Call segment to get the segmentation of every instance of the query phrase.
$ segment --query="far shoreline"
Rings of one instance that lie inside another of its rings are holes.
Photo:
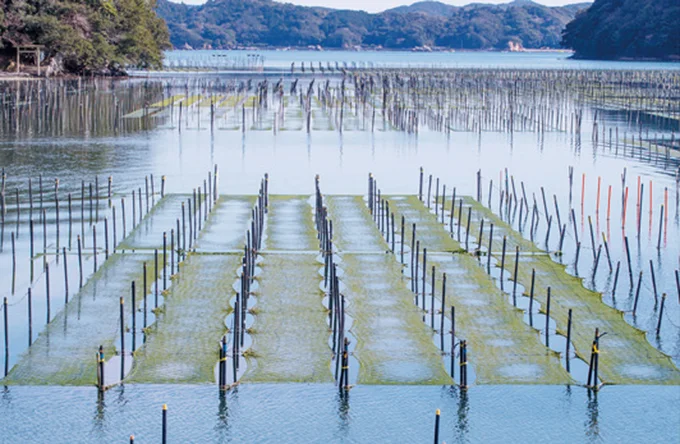
[[[544,54],[567,55],[565,59],[577,62],[606,62],[680,64],[680,57],[654,58],[590,58],[581,56],[569,49],[547,48],[515,50],[516,51],[489,49],[485,50],[473,50],[469,49],[457,50],[449,50],[438,48],[427,51],[423,51],[416,48],[406,49],[384,48],[364,48],[357,50],[334,48],[311,49],[302,47],[298,48],[278,47],[241,47],[229,49],[193,49],[175,48],[164,51],[164,53],[176,52],[193,53],[223,52],[254,53],[267,51],[281,53],[289,52],[312,53],[369,53],[440,54]],[[100,78],[123,79],[139,77],[140,73],[145,71],[132,68],[119,75],[105,75],[101,74],[85,75],[79,75],[71,73],[63,73],[48,77],[36,75],[32,66],[27,66],[27,71],[19,73],[8,71],[0,71],[0,82],[7,81],[32,81],[44,79],[54,79],[63,80],[85,78]],[[146,71],[150,73],[172,72],[165,69]]]

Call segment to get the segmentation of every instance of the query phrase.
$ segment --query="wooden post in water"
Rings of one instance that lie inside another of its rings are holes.
[[[30,219],[29,223],[30,241],[30,257],[31,261],[35,256],[34,243],[34,223],[33,219]]]
[[[425,314],[426,296],[427,262],[427,248],[423,247],[423,257],[422,280],[422,299],[423,315]]]
[[[65,300],[65,306],[68,302],[69,291],[68,280],[68,275],[67,258],[66,249],[64,246],[62,249],[63,264],[64,272]]]
[[[463,200],[462,197],[459,201],[458,221],[457,226],[457,241],[460,242],[461,240],[461,236],[462,216],[462,210]]]
[[[147,264],[145,261],[143,264],[143,286],[142,290],[143,294],[143,329],[146,329],[147,325],[147,296],[148,292],[147,279]],[[145,338],[146,333],[145,331],[144,336]]]
[[[658,321],[656,329],[656,335],[659,336],[664,312],[664,308],[666,297],[666,293],[663,293],[662,295],[660,308],[659,313]]]
[[[636,289],[633,308],[633,312],[632,313],[634,317],[636,314],[637,307],[640,293],[641,286],[643,273],[644,272],[640,271]]]
[[[167,444],[167,405],[163,403],[162,410],[162,444]]]
[[[137,219],[136,214],[136,193],[134,189],[132,191],[132,227],[133,231],[136,226]]]
[[[434,438],[434,443],[437,444],[439,443],[439,436],[440,416],[440,411],[438,408],[436,411],[435,421]]]
[[[566,368],[569,373],[570,370],[570,355],[569,357],[570,351],[571,332],[572,326],[572,309],[568,309],[568,313],[567,336],[566,343],[565,360]]]
[[[51,305],[50,302],[50,288],[49,275],[50,277],[49,270],[49,263],[45,261],[44,268],[45,274],[46,296],[46,324],[49,324],[51,317],[50,309]]]
[[[97,353],[96,354],[97,371],[98,387],[99,392],[102,393],[105,391],[105,372],[104,370],[105,358],[102,344],[100,345]]]
[[[136,284],[134,280],[131,283],[131,303],[132,325],[131,331],[132,337],[132,353],[134,353],[136,349],[136,287],[135,289]]]
[[[405,232],[405,219],[404,215],[402,215],[401,220],[401,238],[400,240],[401,244],[401,248],[400,253],[401,257],[400,260],[402,265],[404,265],[404,252]]]
[[[624,240],[626,253],[628,269],[629,278],[631,287],[633,284],[633,279],[632,268],[630,252],[628,240],[628,236],[624,236]]]
[[[662,235],[664,218],[665,210],[665,206],[662,204],[661,206],[659,222],[659,228],[657,245],[657,249],[660,250],[661,244]]]
[[[174,233],[174,229],[171,229],[170,234],[171,232],[170,249],[170,276],[174,275],[173,274],[175,261],[174,249],[175,239]]]
[[[513,306],[516,306],[516,293],[518,277],[518,268],[520,251],[519,246],[516,246],[516,252],[514,268],[513,279],[513,290],[512,294],[513,300]]]
[[[14,293],[16,278],[16,254],[15,235],[13,231],[11,234],[12,262],[12,280],[11,291],[13,295]]]
[[[490,273],[491,268],[490,267],[492,254],[493,240],[493,236],[494,224],[490,222],[489,243],[487,254],[487,273],[491,274]]]
[[[607,259],[610,272],[610,274],[613,270],[611,258],[607,240],[605,233],[602,233],[603,242]]]
[[[440,312],[441,314],[440,321],[440,347],[443,351],[444,347],[444,324],[446,301],[446,284],[447,274],[443,272],[442,279],[442,289],[441,304],[441,308]],[[434,306],[433,309],[434,311]]]
[[[657,286],[656,282],[654,269],[653,264],[653,262],[650,258],[649,262],[651,275],[651,278],[653,286],[653,292],[655,300],[655,304],[656,303],[658,302],[658,297]]]
[[[532,273],[530,291],[530,296],[529,307],[528,311],[530,324],[533,328],[533,305],[534,299],[535,281],[535,277],[536,273],[535,268],[532,268]]]
[[[594,282],[597,271],[600,258],[601,257],[602,245],[599,245],[597,251],[594,262],[593,270],[593,274],[592,278]]]
[[[595,331],[595,336],[592,343],[590,360],[587,381],[587,387],[597,390],[598,382],[598,359],[599,351],[598,344],[600,335],[599,334],[599,330],[597,327]]]
[[[465,250],[469,252],[469,238],[471,219],[471,212],[472,208],[471,205],[468,209],[466,229],[465,244]]]
[[[28,344],[29,348],[32,343],[32,291],[30,287],[29,286],[27,295],[28,311]]]
[[[127,233],[126,228],[125,203],[125,199],[121,197],[121,208],[122,228],[123,230],[121,239],[125,238]]]
[[[96,225],[92,225],[93,239],[93,265],[94,269],[93,272],[96,273],[97,269],[97,262],[96,239],[97,241],[96,232]]]
[[[452,379],[455,378],[455,306],[452,305],[451,310],[451,328],[450,335],[451,333],[450,355],[451,359],[450,360],[450,372]]]
[[[165,291],[167,288],[167,265],[166,267],[167,261],[167,234],[165,231],[163,234],[163,262],[162,264],[163,268],[162,273],[163,271],[163,290]]]
[[[83,271],[82,250],[82,244],[81,240],[80,235],[77,235],[77,248],[78,252],[79,272],[79,288],[82,288],[83,284]]]
[[[4,330],[5,358],[7,362],[9,355],[9,347],[8,324],[8,298],[4,296],[3,305]]]
[[[415,305],[418,306],[419,295],[418,282],[419,261],[420,245],[420,241],[416,241],[415,258],[415,267],[411,270],[412,276],[412,280],[415,290],[414,290],[416,298]]]
[[[430,306],[431,322],[431,327],[434,331],[434,327],[435,305],[435,267],[433,264],[432,269],[431,277],[432,275],[431,284],[431,302]]]
[[[507,241],[507,238],[504,234],[503,240],[502,251],[501,263],[500,274],[499,281],[500,279],[500,287],[503,292],[504,290],[504,285],[503,276],[504,272],[505,260]]]
[[[125,347],[125,326],[124,328],[125,321],[124,316],[125,318],[124,311],[124,298],[120,297],[119,303],[120,319],[121,348],[120,353],[121,360],[120,377],[121,381],[124,377]]]
[[[484,219],[482,218],[481,220],[478,238],[478,244],[476,253],[478,257],[479,260],[481,260],[481,248],[483,240]]]
[[[550,335],[549,326],[550,317],[551,299],[551,288],[549,285],[547,288],[546,315],[545,328],[546,347],[549,347],[549,339]]]
[[[158,280],[159,272],[158,255],[159,257],[158,249],[154,249],[154,293],[155,301],[154,308],[158,308]]]

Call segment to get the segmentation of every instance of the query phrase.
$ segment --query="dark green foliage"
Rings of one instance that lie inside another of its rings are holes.
[[[76,73],[121,73],[128,65],[144,68],[161,66],[162,50],[169,47],[168,32],[165,22],[156,15],[153,0],[0,0],[0,46],[6,54],[11,54],[18,44],[40,44],[45,46],[45,54],[48,59],[60,59],[66,71]]]
[[[631,58],[680,59],[680,0],[596,0],[589,9],[577,15],[575,19],[567,25],[563,37],[563,45],[576,51],[575,56],[581,58],[612,59]]]
[[[192,47],[232,48],[240,46],[301,47],[319,45],[328,48],[345,48],[357,45],[366,45],[405,49],[421,46],[438,46],[459,49],[505,49],[511,41],[527,48],[559,48],[562,30],[583,4],[551,8],[525,0],[502,5],[474,4],[459,8],[436,2],[427,2],[374,14],[359,11],[337,10],[304,7],[264,0],[209,0],[206,4],[198,6],[171,3],[167,0],[159,0],[158,12],[169,24],[171,43],[180,49],[188,45]]]

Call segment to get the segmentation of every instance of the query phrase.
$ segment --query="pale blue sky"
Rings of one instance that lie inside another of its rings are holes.
[[[364,10],[370,12],[377,12],[398,6],[414,3],[416,0],[287,0],[275,0],[282,3],[290,3],[307,6],[321,6],[339,9],[351,9]],[[440,0],[440,2],[459,6],[475,2],[497,4],[510,2],[508,0],[481,0],[477,1],[471,0]],[[559,6],[567,4],[583,2],[578,0],[539,0],[536,2],[550,6]],[[197,4],[201,4],[206,2],[206,0],[170,0],[178,3]]]

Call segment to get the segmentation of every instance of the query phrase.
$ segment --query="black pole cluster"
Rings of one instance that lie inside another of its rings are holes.
[[[246,233],[246,242],[244,246],[244,254],[242,258],[239,280],[239,290],[236,294],[234,309],[232,329],[232,346],[231,350],[232,362],[232,380],[234,384],[238,381],[238,375],[240,367],[240,356],[242,356],[245,344],[246,324],[246,318],[248,311],[252,283],[255,279],[256,261],[259,252],[262,247],[263,234],[268,202],[268,174],[260,182],[257,201],[251,212],[251,223],[250,228]],[[218,385],[220,390],[224,391],[229,388],[227,374],[228,342],[226,335],[220,340],[219,348]]]
[[[345,297],[340,293],[337,269],[333,256],[333,223],[328,217],[328,211],[323,202],[323,196],[320,190],[319,177],[318,174],[315,179],[315,222],[320,251],[324,261],[324,285],[327,290],[328,302],[328,317],[329,326],[332,331],[332,349],[335,362],[334,376],[341,392],[346,392],[350,389],[349,378],[349,340],[345,335],[346,327],[345,304]]]

